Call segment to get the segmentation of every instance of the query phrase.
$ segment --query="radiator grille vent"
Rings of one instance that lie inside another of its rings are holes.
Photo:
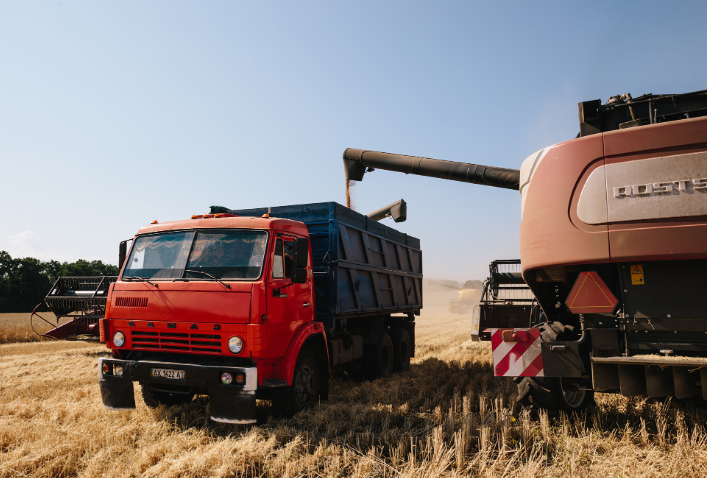
[[[115,307],[140,308],[147,308],[148,302],[148,298],[138,297],[117,297],[115,300]]]
[[[133,349],[164,350],[204,353],[220,354],[222,347],[221,336],[208,334],[196,334],[169,332],[145,331],[131,331]]]

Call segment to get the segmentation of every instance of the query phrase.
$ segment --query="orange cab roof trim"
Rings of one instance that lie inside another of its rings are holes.
[[[302,236],[308,236],[308,230],[304,223],[288,219],[276,218],[271,217],[267,218],[243,216],[235,217],[224,217],[201,219],[189,219],[158,224],[150,224],[139,229],[137,235],[176,230],[199,229],[248,229],[275,230],[287,232]]]

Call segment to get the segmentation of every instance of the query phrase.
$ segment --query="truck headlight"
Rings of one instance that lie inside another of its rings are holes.
[[[243,342],[241,338],[237,336],[235,336],[230,338],[228,344],[228,348],[232,353],[237,354],[241,352],[243,348]]]
[[[117,347],[122,347],[125,343],[125,336],[122,331],[118,331],[114,334],[113,339],[113,344]]]

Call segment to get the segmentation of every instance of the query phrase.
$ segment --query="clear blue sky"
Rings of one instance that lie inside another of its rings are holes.
[[[578,131],[577,102],[626,93],[679,93],[707,88],[707,2],[341,2],[246,2],[226,1],[60,2],[2,1],[0,9],[0,247],[14,255],[63,260],[96,259],[117,263],[117,244],[148,222],[185,219],[215,204],[238,208],[326,201],[345,202],[341,152],[351,147],[517,168],[528,155],[545,146],[573,138]],[[403,197],[408,203],[408,221],[396,227],[422,239],[425,277],[463,280],[485,277],[489,260],[519,257],[520,199],[515,192],[376,170],[355,187],[355,204],[364,213]]]

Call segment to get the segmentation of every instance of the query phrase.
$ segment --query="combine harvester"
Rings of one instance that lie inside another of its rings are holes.
[[[672,95],[614,96],[605,104],[598,100],[579,103],[579,137],[543,149],[529,156],[516,170],[353,149],[344,151],[345,179],[361,181],[368,167],[517,190],[521,197],[520,247],[523,279],[534,294],[546,319],[536,326],[507,328],[490,320],[480,325],[491,334],[495,376],[517,377],[521,404],[548,409],[578,410],[592,403],[594,391],[621,393],[626,396],[674,397],[683,398],[701,395],[707,400],[707,310],[701,300],[707,285],[707,153],[707,91]]]

